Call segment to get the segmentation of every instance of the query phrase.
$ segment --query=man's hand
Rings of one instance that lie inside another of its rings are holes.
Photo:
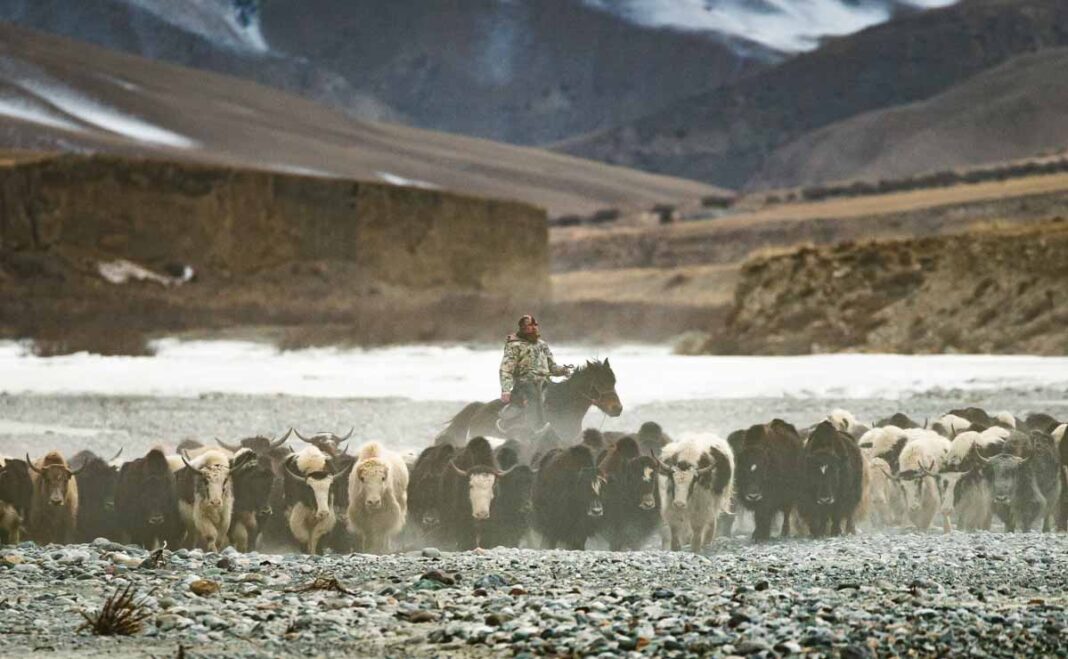
[[[500,399],[503,403],[508,404],[510,403],[511,399],[511,393],[509,392],[502,392]]]

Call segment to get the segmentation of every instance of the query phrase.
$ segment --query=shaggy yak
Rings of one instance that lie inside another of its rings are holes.
[[[798,496],[798,483],[801,473],[802,442],[799,433],[794,426],[780,419],[775,419],[769,423],[750,427],[746,432],[740,453],[736,458],[737,471],[736,487],[741,505],[754,513],[755,530],[752,537],[756,541],[769,540],[773,516],[780,512],[783,516],[781,537],[788,537],[790,533],[790,516]]]
[[[867,488],[867,472],[864,460],[855,440],[843,430],[839,430],[831,421],[824,421],[817,425],[805,444],[803,454],[803,471],[799,511],[814,538],[829,534],[835,537],[843,532],[854,533],[857,520],[864,512],[864,498]]]

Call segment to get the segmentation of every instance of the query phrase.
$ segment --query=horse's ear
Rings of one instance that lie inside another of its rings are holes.
[[[607,357],[604,362],[605,367],[611,368],[610,367],[609,359]]]
[[[586,361],[586,365],[587,367],[592,366],[592,362],[591,361],[587,359]]]

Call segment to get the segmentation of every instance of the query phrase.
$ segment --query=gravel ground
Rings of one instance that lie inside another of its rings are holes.
[[[755,546],[743,539],[717,539],[705,556],[650,551],[626,553],[508,550],[450,553],[429,549],[383,557],[203,554],[198,551],[167,552],[159,568],[139,567],[147,552],[102,541],[89,545],[0,547],[0,656],[47,652],[60,655],[174,656],[182,646],[186,656],[373,655],[627,654],[781,654],[802,652],[851,656],[896,654],[1061,655],[1068,649],[1068,536],[1061,534],[954,533],[949,535],[892,532],[821,541],[798,540]],[[288,397],[209,396],[197,398],[7,396],[0,396],[0,454],[90,448],[104,454],[123,445],[130,457],[157,443],[189,437],[230,439],[254,432],[275,433],[292,424],[308,430],[357,428],[357,438],[384,440],[399,448],[420,449],[459,405],[398,400],[334,400]],[[1023,413],[1037,409],[1068,418],[1065,392],[1038,390],[983,395],[942,392],[901,400],[756,399],[672,402],[634,407],[603,429],[635,428],[643,420],[658,420],[669,433],[713,428],[723,432],[777,416],[802,424],[814,422],[833,407],[844,406],[864,421],[902,409],[920,419],[966,403]],[[134,637],[98,637],[79,631],[80,611],[95,612],[106,596],[129,582],[148,595],[145,631]],[[336,578],[345,592],[326,590],[299,591],[319,577]],[[190,588],[197,579],[218,583],[219,592],[199,597]],[[601,415],[591,415],[586,422],[599,426]]]
[[[174,655],[181,645],[189,656],[341,655],[518,654],[765,654],[812,653],[849,656],[893,654],[999,656],[1064,654],[1068,639],[1065,587],[1068,583],[1068,537],[1062,535],[976,533],[868,535],[816,542],[799,540],[756,546],[742,540],[718,539],[706,555],[647,551],[626,553],[509,550],[445,553],[430,549],[384,557],[352,556],[305,557],[189,551],[167,552],[161,567],[137,567],[147,552],[100,541],[91,545],[38,548],[29,544],[0,550],[0,655],[46,651],[66,655]],[[146,629],[139,636],[103,638],[77,632],[83,610],[96,611],[105,596],[129,582],[148,595]],[[336,579],[343,590],[302,590],[320,577]],[[218,593],[198,596],[192,584],[202,580],[219,585]]]

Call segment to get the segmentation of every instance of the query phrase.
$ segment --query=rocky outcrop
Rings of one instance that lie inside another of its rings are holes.
[[[729,354],[796,354],[844,351],[923,353],[947,352],[1065,354],[1068,349],[1068,315],[1064,282],[1068,280],[1068,223],[1061,219],[1043,224],[904,240],[801,249],[787,254],[750,260],[743,267],[732,310],[722,328],[715,331],[704,347],[705,352]]]

